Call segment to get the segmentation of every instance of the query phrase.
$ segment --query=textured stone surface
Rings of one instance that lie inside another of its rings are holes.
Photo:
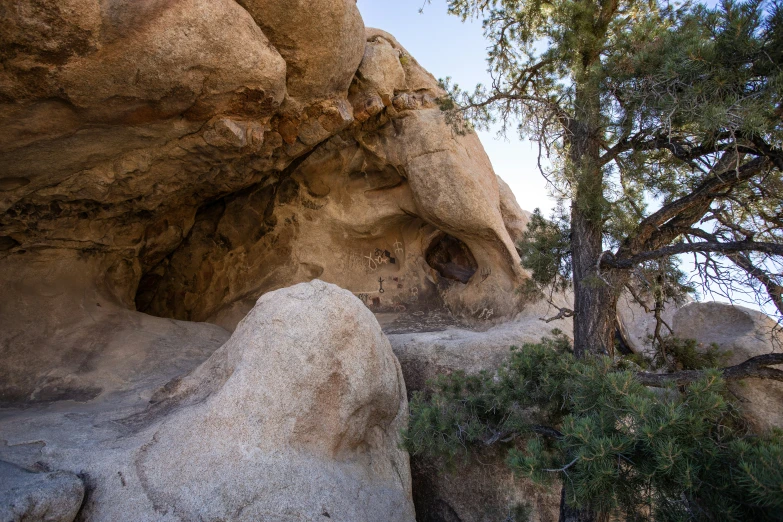
[[[85,492],[83,483],[75,474],[63,471],[45,472],[32,472],[8,463],[0,461],[0,520],[7,522],[39,521],[44,522],[70,522],[74,520],[81,506]]]
[[[491,166],[476,134],[455,135],[438,108],[439,83],[387,32],[364,28],[354,0],[188,0],[131,2],[126,0],[17,1],[0,4],[0,408],[0,458],[29,469],[45,466],[80,474],[87,492],[81,520],[190,520],[198,517],[239,520],[412,520],[408,459],[397,447],[397,434],[405,415],[405,394],[399,366],[372,313],[384,324],[411,389],[442,371],[492,369],[506,357],[510,346],[537,340],[555,327],[569,331],[567,320],[545,325],[539,318],[555,315],[545,304],[525,302],[518,290],[526,278],[515,247],[529,220]],[[514,502],[534,498],[539,514],[548,500],[516,483],[510,496],[491,497],[492,488],[510,488],[508,475],[471,467],[466,484],[425,471],[418,475],[432,495],[464,520],[476,520],[485,504],[500,515]],[[735,349],[753,353],[761,348],[742,340]],[[781,404],[757,399],[769,411]]]
[[[524,312],[513,319],[481,331],[451,327],[435,331],[408,333],[389,333],[388,337],[403,369],[408,390],[421,390],[425,388],[426,381],[438,375],[459,370],[469,373],[477,373],[483,370],[492,371],[500,366],[508,357],[512,346],[520,347],[526,343],[537,343],[544,337],[551,336],[553,329],[558,329],[571,337],[572,325],[571,320],[563,319],[547,323],[539,319],[543,317],[550,317],[556,314],[547,304],[539,302],[527,306]],[[558,302],[564,300],[564,296],[554,296]]]
[[[0,302],[2,362],[0,369],[0,406],[67,401],[87,402],[97,398],[134,401],[151,393],[149,389],[162,385],[174,375],[188,372],[227,340],[229,335],[225,330],[210,324],[184,322],[154,317],[123,307],[123,297],[111,293],[116,279],[123,280],[133,268],[121,262],[115,263],[102,256],[90,256],[70,250],[44,249],[6,259],[0,274]]]
[[[619,297],[617,311],[618,324],[623,340],[630,350],[650,357],[654,356],[652,341],[656,326],[656,322],[654,314],[645,310],[631,295],[626,292]],[[665,337],[672,334],[666,326],[672,327],[674,317],[678,310],[678,306],[674,303],[666,303],[660,318],[666,323],[661,325],[661,335]],[[641,299],[645,299],[648,304],[655,301],[646,295],[641,295]]]
[[[398,363],[371,312],[349,292],[317,280],[263,295],[229,341],[179,386],[185,395],[209,395],[205,400],[168,418],[154,435],[154,442],[143,448],[138,461],[141,474],[154,501],[168,507],[186,519],[235,517],[246,521],[269,518],[314,520],[325,512],[336,520],[413,520],[408,455],[399,449],[399,431],[407,420],[405,388]],[[225,382],[204,379],[205,375],[225,375]],[[214,480],[201,480],[209,474]]]
[[[374,312],[405,314],[444,306],[469,322],[486,325],[516,313],[522,304],[514,292],[525,277],[505,222],[518,234],[526,218],[503,183],[498,181],[476,135],[455,136],[433,101],[441,93],[435,80],[388,34],[368,28],[366,53],[348,95],[357,121],[298,160],[276,184],[261,183],[200,208],[187,238],[177,249],[142,277],[136,304],[143,311],[174,318],[214,322],[231,329],[263,292],[317,277],[354,291]],[[473,262],[471,267],[447,255],[445,260],[467,275],[459,281],[428,263],[428,252],[450,242],[461,245]]]
[[[228,342],[186,377],[176,376],[161,388],[142,391],[149,399],[132,401],[104,395],[87,404],[65,403],[53,408],[7,412],[0,419],[4,442],[0,457],[23,466],[39,465],[82,472],[90,493],[80,516],[87,520],[193,520],[201,517],[211,520],[320,520],[326,518],[349,521],[383,520],[394,521],[414,520],[408,455],[399,449],[399,432],[407,420],[407,398],[399,364],[372,313],[351,293],[318,280],[264,295]],[[178,347],[162,345],[156,355],[161,363],[174,354]]]
[[[503,452],[490,450],[482,452],[467,464],[459,464],[452,470],[444,463],[420,457],[412,458],[413,493],[418,520],[422,522],[490,522],[509,519],[515,508],[526,505],[532,509],[533,520],[545,522],[558,520],[559,492],[556,488],[550,490],[535,487],[529,480],[515,479],[505,463]],[[480,332],[463,328],[447,327],[440,331],[388,334],[390,342],[400,362],[408,391],[426,390],[426,382],[435,376],[460,371],[477,373],[483,370],[494,371],[509,357],[511,347],[538,342],[556,328],[571,336],[571,320],[561,320],[545,323],[539,317],[550,317],[556,313],[543,303],[528,304],[523,313],[514,319]],[[568,296],[555,295],[553,300],[561,305],[567,304]]]
[[[276,0],[140,2],[80,0],[52,3],[24,0],[4,5],[0,19],[0,209],[0,405],[0,457],[28,468],[38,462],[81,474],[89,495],[80,516],[86,520],[174,520],[195,518],[272,519],[404,520],[413,518],[407,457],[395,445],[406,402],[398,365],[371,312],[399,330],[425,329],[442,317],[452,327],[487,329],[525,305],[513,292],[525,277],[508,231],[521,229],[518,210],[496,177],[476,135],[454,136],[437,107],[438,84],[390,34],[365,28],[353,0],[284,3]],[[338,284],[360,299],[329,289],[268,306],[275,320],[248,334],[246,319],[234,340],[218,350],[261,295],[318,278]],[[310,309],[324,292],[334,303]]]
[[[532,522],[556,522],[559,517],[559,492],[557,487],[549,489],[535,486],[529,480],[516,478],[506,464],[504,452],[491,450],[478,453],[467,464],[458,464],[448,472],[446,463],[415,458],[411,462],[413,475],[414,497],[418,522],[490,522],[528,520]],[[530,515],[528,519],[523,518],[519,512],[526,512]]]

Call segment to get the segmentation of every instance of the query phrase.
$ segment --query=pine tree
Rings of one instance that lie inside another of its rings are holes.
[[[514,124],[551,156],[553,167],[546,174],[562,204],[560,219],[551,220],[560,230],[548,234],[569,240],[548,243],[538,238],[526,247],[525,261],[541,284],[553,284],[559,277],[573,282],[575,354],[606,354],[613,347],[616,304],[621,293],[628,290],[638,298],[641,289],[670,285],[673,295],[687,291],[672,256],[691,253],[706,285],[719,290],[748,290],[761,301],[774,304],[783,318],[783,73],[783,3],[754,0],[744,3],[725,2],[715,9],[686,5],[679,8],[649,0],[450,0],[448,11],[463,18],[480,17],[490,44],[488,59],[493,85],[468,93],[444,81],[450,95],[444,104],[453,122],[484,126],[500,119],[504,130]],[[550,259],[561,259],[560,272],[541,268]]]
[[[553,166],[544,172],[559,203],[559,213],[551,219],[535,214],[522,247],[524,263],[540,286],[574,287],[574,309],[561,309],[557,317],[574,317],[574,363],[597,369],[597,358],[613,353],[617,300],[626,291],[660,320],[655,339],[662,346],[661,313],[666,303],[692,290],[678,266],[677,255],[691,254],[706,289],[751,293],[761,304],[772,303],[783,316],[783,3],[727,0],[714,9],[686,4],[679,6],[653,0],[448,0],[449,12],[464,19],[479,18],[489,41],[488,62],[493,84],[468,93],[446,80],[442,84],[449,94],[441,104],[451,122],[462,132],[500,121],[504,131],[515,125],[522,135],[536,141]],[[606,500],[586,493],[607,492],[588,481],[585,490],[572,490],[573,507],[565,494],[560,520],[591,520]],[[729,376],[756,374],[780,379],[780,372],[768,367],[783,360],[752,360]],[[560,463],[555,469],[599,477],[609,474],[609,463],[597,468],[577,459],[571,464]],[[648,386],[672,381],[684,385],[703,375],[698,372],[671,377],[652,374],[636,380]],[[594,429],[592,417],[573,429]],[[677,500],[662,493],[655,506]],[[646,405],[650,398],[641,393],[633,396]]]

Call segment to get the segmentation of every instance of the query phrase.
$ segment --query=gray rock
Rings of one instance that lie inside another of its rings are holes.
[[[322,516],[344,521],[414,521],[407,454],[399,449],[399,431],[407,421],[407,399],[399,365],[373,314],[350,292],[317,280],[263,295],[227,343],[180,385],[178,396],[198,396],[206,399],[171,416],[156,431],[151,442],[138,453],[139,475],[154,503],[186,519],[281,520],[320,520]]]
[[[35,473],[0,460],[0,521],[5,522],[27,521],[56,522],[70,522],[74,520],[82,504],[85,491],[84,484],[75,474],[63,471]]]
[[[8,410],[0,418],[0,457],[27,467],[39,461],[51,467],[83,473],[91,492],[79,518],[90,521],[262,520],[267,521],[414,521],[408,454],[399,448],[400,432],[408,417],[406,393],[400,367],[372,312],[349,292],[318,280],[265,294],[226,343],[187,376],[174,378],[157,391],[138,389],[136,393],[152,401],[145,410],[121,395],[105,394],[89,402],[64,401],[39,409]],[[158,344],[161,360],[173,355],[179,345]]]

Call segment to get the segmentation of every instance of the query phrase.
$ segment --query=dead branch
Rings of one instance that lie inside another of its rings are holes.
[[[734,381],[749,378],[769,379],[783,382],[783,371],[769,366],[783,364],[783,353],[774,353],[757,356],[749,359],[740,364],[722,369],[721,372],[724,379],[728,381]],[[685,385],[696,381],[704,376],[705,372],[701,370],[685,370],[666,374],[658,374],[647,372],[637,372],[636,377],[644,386],[664,387],[672,383],[679,385]]]

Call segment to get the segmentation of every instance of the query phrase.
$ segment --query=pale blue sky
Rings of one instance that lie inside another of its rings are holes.
[[[450,77],[463,88],[471,89],[478,83],[489,84],[489,77],[486,71],[486,42],[483,37],[480,23],[474,22],[463,23],[456,17],[446,14],[446,0],[434,0],[419,14],[425,0],[358,0],[357,4],[367,26],[381,29],[390,33],[428,70],[437,78]],[[546,184],[537,167],[537,149],[528,142],[521,142],[515,134],[509,134],[507,140],[497,139],[494,132],[479,132],[480,138],[496,172],[510,185],[521,207],[530,211],[539,206],[547,216],[554,203],[547,196]]]

